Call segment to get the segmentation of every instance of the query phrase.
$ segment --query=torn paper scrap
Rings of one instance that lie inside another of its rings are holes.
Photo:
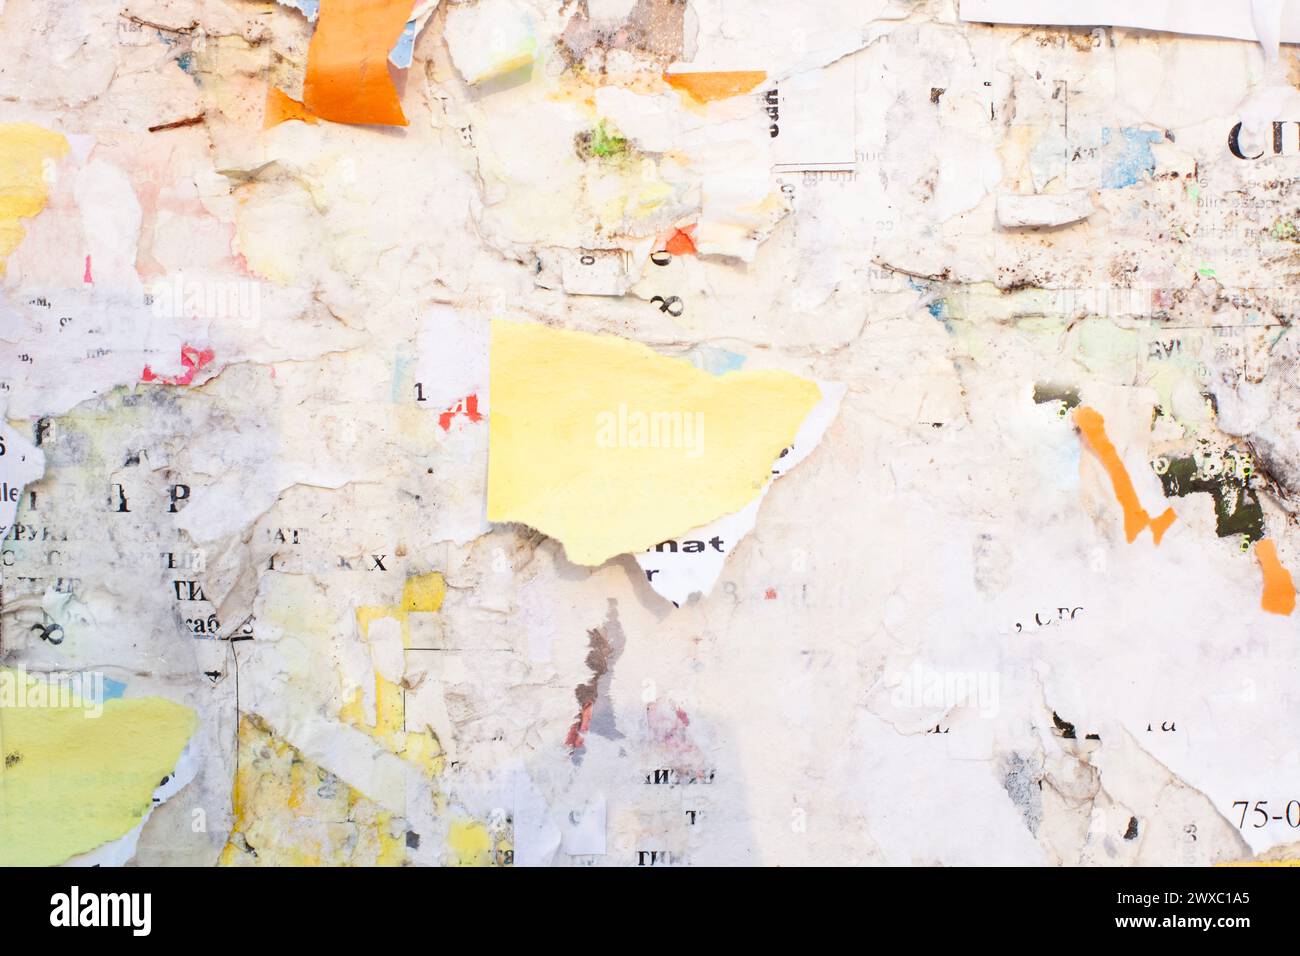
[[[538,44],[532,15],[528,8],[511,0],[481,0],[474,5],[458,4],[449,8],[445,28],[445,36],[455,66],[467,83],[476,84],[512,73],[532,63],[538,52]]]
[[[516,866],[529,867],[550,866],[561,846],[563,834],[553,821],[551,809],[545,797],[525,771],[520,770],[513,773],[514,859]]]
[[[310,41],[304,89],[304,106],[312,115],[335,122],[354,124],[407,125],[396,87],[388,69],[388,54],[405,28],[412,5],[411,0],[322,0],[319,21]]]
[[[405,69],[411,67],[415,40],[438,5],[439,0],[418,0],[398,39],[389,54],[388,60],[398,68]],[[315,23],[319,15],[321,0],[278,0],[282,5],[297,10],[303,14],[309,22]]]
[[[692,246],[698,254],[752,260],[759,246],[791,211],[793,202],[772,175],[774,142],[762,95],[764,71],[712,72],[651,72],[635,83],[586,69],[555,74],[556,59],[547,59],[548,69],[521,69],[532,57],[532,35],[521,24],[513,40],[514,24],[532,23],[515,4],[501,0],[502,16],[490,26],[481,21],[498,4],[450,7],[446,37],[459,72],[469,82],[483,81],[481,93],[469,101],[462,136],[473,151],[479,176],[492,199],[474,212],[482,233],[495,247],[512,256],[531,253],[543,261],[537,283],[547,288],[596,288],[599,295],[622,288],[622,276],[604,273],[561,278],[554,249],[572,250],[580,256],[620,249],[631,252],[677,227],[697,224]],[[546,50],[544,24],[536,22],[538,50]],[[507,37],[490,38],[501,23]],[[669,84],[694,84],[692,93]],[[489,40],[480,40],[478,31],[489,31]]]
[[[857,150],[856,141],[857,59],[849,57],[822,69],[802,72],[763,87],[763,106],[770,120],[769,133],[772,139],[774,170],[778,172],[814,171],[851,171],[856,168]]]
[[[1282,23],[1288,0],[1251,0],[1252,10],[1252,21],[1256,34],[1268,60],[1277,61],[1281,41]]]
[[[1150,527],[1154,544],[1159,545],[1164,534],[1176,519],[1176,513],[1168,507],[1158,516],[1153,518],[1142,506],[1132,481],[1120,455],[1106,433],[1103,415],[1088,406],[1079,406],[1074,411],[1074,420],[1086,444],[1101,462],[1109,477],[1117,500],[1123,512],[1125,537],[1131,544],[1143,530]]]
[[[1070,224],[1086,218],[1094,211],[1088,192],[1079,191],[1061,194],[1011,195],[998,196],[996,210],[999,224],[1006,228],[1033,227],[1050,227]]]
[[[224,866],[283,866],[402,865],[407,841],[401,819],[281,739],[255,714],[242,714],[239,727],[239,760],[233,795],[234,825],[218,862]],[[334,840],[331,830],[343,819],[348,823],[349,840]]]
[[[568,812],[561,823],[562,848],[564,853],[573,856],[605,855],[606,851],[606,834],[607,802],[604,793],[597,793],[579,808]]]
[[[42,450],[29,442],[22,434],[0,419],[0,539],[6,538],[16,516],[18,506],[25,486],[39,480],[45,472],[45,458]]]
[[[417,24],[413,20],[406,23],[396,45],[390,53],[389,60],[392,64],[400,69],[406,69],[410,67],[413,59],[414,47],[417,30]]]
[[[751,92],[768,77],[764,71],[726,71],[680,70],[665,72],[664,79],[671,87],[689,96],[694,102],[702,104],[730,98]]]
[[[265,108],[263,128],[268,129],[290,120],[297,120],[310,124],[317,124],[319,119],[308,111],[304,104],[290,97],[278,88],[271,85],[268,90]]]
[[[622,249],[585,249],[551,248],[538,251],[539,270],[534,282],[541,288],[560,288],[571,295],[623,296],[633,280],[628,265],[628,253]]]
[[[158,697],[103,700],[102,688],[74,686],[62,682],[82,675],[33,674],[17,668],[0,671],[0,746],[5,756],[0,772],[0,795],[4,812],[0,816],[0,866],[54,865],[127,834],[140,823],[161,780],[172,771],[199,721],[193,709]]]
[[[128,833],[87,853],[77,855],[67,861],[67,866],[91,867],[100,866],[104,867],[125,866],[136,856],[141,835],[154,810],[183,790],[194,780],[201,768],[201,760],[192,739],[183,751],[172,772],[165,777],[154,791],[150,803],[138,824]]]
[[[1134,3],[1127,0],[961,0],[960,15],[964,21],[1009,24],[1067,26],[1115,26],[1183,34],[1259,41],[1263,43],[1300,42],[1300,4],[1292,0],[1270,21],[1267,10],[1256,10],[1257,0],[1179,0],[1175,3]]]
[[[315,22],[319,16],[320,0],[278,0],[283,5],[298,10],[311,22]]]
[[[1281,615],[1289,615],[1293,612],[1296,602],[1296,591],[1291,574],[1279,560],[1275,543],[1271,540],[1266,538],[1257,541],[1254,547],[1256,557],[1263,575],[1264,582],[1261,600],[1261,607],[1268,612]]]
[[[7,258],[21,243],[26,233],[21,220],[36,216],[45,206],[54,177],[54,163],[68,153],[68,140],[60,134],[30,123],[0,123],[0,276],[4,276]]]
[[[773,481],[764,486],[762,494],[743,509],[679,537],[662,541],[634,556],[652,589],[678,607],[695,594],[708,595],[719,577],[727,557],[754,527],[762,501],[775,480],[791,470],[812,452],[837,414],[846,386],[841,383],[817,381],[822,398],[803,422],[792,444],[783,450],[772,466]]]
[[[489,437],[488,520],[524,523],[560,541],[570,561],[595,566],[618,554],[635,552],[741,509],[757,498],[771,478],[772,463],[791,442],[804,419],[822,398],[816,383],[782,371],[735,372],[715,378],[681,359],[665,358],[644,345],[613,337],[550,329],[544,326],[495,321],[492,325]]]

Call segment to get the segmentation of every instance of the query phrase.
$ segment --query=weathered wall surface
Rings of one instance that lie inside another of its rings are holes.
[[[1292,45],[1111,27],[968,23],[952,0],[616,0],[429,2],[146,0],[137,4],[0,1],[0,527],[0,736],[6,804],[0,862],[195,864],[1196,864],[1293,855],[1300,825],[1296,498],[1300,469],[1296,272],[1300,239],[1300,59]]]

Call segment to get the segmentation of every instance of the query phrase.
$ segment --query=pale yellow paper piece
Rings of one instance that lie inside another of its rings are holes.
[[[616,555],[640,551],[744,508],[771,478],[771,465],[793,440],[804,418],[822,397],[816,383],[779,370],[741,371],[714,377],[685,361],[661,356],[646,346],[618,338],[552,329],[544,326],[495,321],[492,326],[489,440],[488,520],[523,523],[561,542],[570,561],[595,566]]]
[[[218,861],[221,866],[401,866],[405,856],[405,827],[390,813],[341,780],[316,765],[290,745],[275,737],[258,715],[241,714],[239,732],[239,759],[233,795],[234,827]]]
[[[187,707],[158,697],[104,701],[102,713],[94,717],[89,706],[0,706],[0,750],[4,755],[0,773],[0,866],[52,866],[121,837],[138,825],[152,804],[152,794],[172,771],[197,725],[197,716]],[[5,678],[32,681],[21,672],[10,671]]]
[[[18,246],[26,234],[20,220],[36,216],[45,207],[52,178],[51,162],[66,155],[70,145],[62,135],[28,123],[0,123],[0,275],[4,275],[8,257]]]

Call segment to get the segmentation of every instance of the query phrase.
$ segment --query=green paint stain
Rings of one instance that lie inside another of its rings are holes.
[[[605,121],[601,119],[593,129],[579,133],[575,138],[575,147],[579,155],[585,159],[592,158],[604,160],[624,158],[631,154],[632,148],[627,138],[607,126]]]

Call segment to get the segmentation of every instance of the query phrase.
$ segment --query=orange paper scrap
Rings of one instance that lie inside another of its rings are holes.
[[[729,98],[749,92],[765,80],[767,75],[762,71],[704,71],[700,72],[664,73],[664,79],[673,88],[686,93],[698,102],[703,103]]]
[[[339,123],[406,126],[407,122],[388,67],[388,55],[406,25],[415,0],[322,0],[318,23],[310,41],[304,89],[304,106],[313,116]]]
[[[1125,535],[1128,542],[1132,543],[1144,528],[1150,527],[1154,543],[1158,546],[1164,533],[1176,518],[1175,512],[1169,507],[1159,516],[1153,519],[1141,505],[1132,481],[1115,447],[1108,437],[1105,429],[1103,416],[1094,409],[1081,405],[1074,411],[1074,420],[1088,446],[1099,459],[1109,475],[1115,495],[1123,511]]]
[[[1272,541],[1265,538],[1255,542],[1254,551],[1264,577],[1264,585],[1261,600],[1262,609],[1271,613],[1282,615],[1289,615],[1293,612],[1296,602],[1296,592],[1291,574],[1279,560],[1275,545]]]
[[[264,128],[269,129],[286,121],[297,120],[311,124],[318,123],[317,117],[308,112],[304,104],[292,98],[276,87],[268,87],[268,93],[265,108]]]
[[[698,253],[694,242],[695,223],[682,228],[678,228],[668,239],[664,247],[667,252],[674,256],[693,255]]]

